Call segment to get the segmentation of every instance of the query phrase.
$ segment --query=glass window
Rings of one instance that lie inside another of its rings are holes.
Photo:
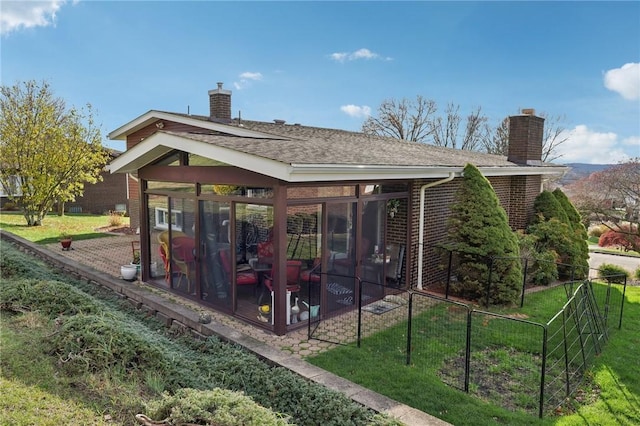
[[[387,193],[406,192],[408,191],[408,183],[393,183],[391,184],[372,184],[360,185],[360,191],[361,195],[371,195]]]
[[[148,190],[163,191],[169,191],[187,193],[195,193],[195,184],[191,183],[166,182],[160,181],[147,181]]]
[[[343,197],[355,196],[355,186],[351,185],[345,186],[319,186],[289,187],[287,190],[287,197],[290,199],[303,199]]]
[[[189,166],[226,166],[227,164],[214,159],[212,159],[194,154],[190,153],[188,155],[188,162]]]
[[[242,196],[250,198],[273,198],[273,189],[266,187],[252,187],[229,185],[201,184],[201,194],[213,194],[229,196]]]

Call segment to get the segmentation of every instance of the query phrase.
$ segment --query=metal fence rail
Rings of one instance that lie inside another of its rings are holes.
[[[626,284],[595,284],[590,281],[572,281],[565,284],[566,302],[552,318],[545,323],[531,321],[517,312],[507,315],[475,309],[472,305],[423,292],[393,289],[357,278],[324,274],[328,283],[337,283],[340,277],[341,288],[346,287],[344,279],[353,283],[353,294],[339,300],[348,300],[350,304],[331,310],[331,305],[309,322],[309,338],[328,341],[366,350],[374,356],[383,356],[390,362],[402,363],[438,376],[444,383],[510,409],[526,411],[541,417],[563,403],[581,384],[585,373],[608,340],[612,328],[621,327]],[[310,299],[321,300],[319,294],[310,294]]]

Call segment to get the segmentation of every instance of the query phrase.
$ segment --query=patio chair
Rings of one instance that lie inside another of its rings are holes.
[[[252,269],[244,271],[235,271],[236,283],[237,286],[248,286],[250,285],[254,286],[254,294],[258,283],[257,273]],[[220,261],[223,269],[229,281],[231,282],[233,272],[232,271],[231,257],[228,249],[224,249],[219,252]]]
[[[293,293],[298,293],[300,290],[300,281],[301,273],[302,261],[298,260],[287,260],[286,267],[286,287],[287,291]],[[273,268],[272,273],[264,277],[264,283],[265,287],[269,292],[273,292],[274,279],[273,276]],[[260,301],[262,298],[261,294]]]
[[[404,262],[404,257],[405,249],[404,245],[398,244],[388,244],[390,260],[386,267],[386,280],[387,284],[398,287],[402,278],[402,270]]]
[[[186,236],[179,236],[172,239],[172,255],[171,260],[175,266],[174,273],[176,272],[180,275],[177,286],[179,286],[183,278],[186,278],[187,286],[187,290],[190,294],[192,292],[191,285],[191,277],[194,276],[196,264],[195,257],[195,241],[193,238]]]

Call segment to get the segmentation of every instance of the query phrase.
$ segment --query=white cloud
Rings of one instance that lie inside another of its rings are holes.
[[[628,63],[619,68],[608,70],[604,75],[604,86],[608,89],[618,93],[626,99],[631,100],[640,99],[640,63]]]
[[[351,104],[349,105],[345,105],[340,107],[341,111],[352,117],[361,118],[365,118],[371,115],[371,108],[368,106],[359,106]]]
[[[332,53],[330,56],[331,59],[337,62],[341,62],[357,60],[362,59],[369,60],[373,59],[392,60],[392,58],[388,57],[383,57],[377,53],[373,52],[366,48],[362,48],[353,52],[340,52]]]
[[[5,35],[21,29],[50,26],[55,24],[56,14],[66,2],[65,0],[52,0],[50,1],[2,1],[0,5],[1,12],[0,15],[0,34]]]
[[[556,160],[556,162],[567,163],[612,164],[627,160],[631,157],[626,141],[619,141],[617,134],[611,132],[605,133],[601,133],[595,132],[589,129],[584,125],[579,125],[570,131],[566,131],[560,135],[559,140],[568,137],[567,141],[560,145],[557,150],[562,156]]]
[[[235,88],[238,90],[244,89],[250,86],[252,81],[262,81],[263,75],[259,72],[244,72],[239,75],[240,79],[239,81],[233,83]]]

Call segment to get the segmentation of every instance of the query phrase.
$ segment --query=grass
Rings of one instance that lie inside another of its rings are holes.
[[[521,425],[640,424],[640,377],[637,373],[640,319],[640,287],[627,287],[623,329],[614,331],[602,354],[596,357],[583,387],[576,395],[575,400],[556,415],[549,415],[542,419],[524,411],[512,411],[493,405],[499,402],[508,406],[529,407],[536,413],[538,385],[535,372],[540,360],[532,356],[535,351],[531,346],[536,339],[531,330],[514,325],[512,330],[491,327],[498,319],[478,320],[472,331],[472,341],[499,339],[511,343],[511,349],[477,350],[472,356],[472,363],[484,367],[471,381],[470,389],[476,397],[455,388],[464,385],[448,372],[455,371],[455,364],[461,345],[456,346],[454,337],[463,331],[455,329],[461,325],[443,317],[442,307],[437,306],[420,317],[433,332],[414,344],[411,365],[403,364],[406,324],[400,324],[363,340],[361,347],[342,346],[308,359],[311,363],[364,386],[456,425],[497,424]],[[564,289],[560,288],[528,295],[523,312],[518,309],[517,314],[529,321],[545,323],[560,309],[566,300]],[[501,390],[496,396],[482,387],[489,381]],[[511,381],[505,378],[514,371],[521,380]],[[508,401],[500,400],[507,391],[516,396]],[[611,313],[613,328],[617,325],[617,313]],[[454,387],[445,385],[442,380],[449,381]],[[506,308],[504,314],[515,313]],[[438,323],[448,321],[448,325]]]
[[[22,214],[18,212],[10,212],[2,211],[0,214],[0,228],[33,242],[39,244],[48,244],[57,242],[63,233],[71,235],[74,240],[81,240],[99,238],[105,237],[110,235],[103,232],[96,231],[98,228],[105,227],[110,225],[110,216],[106,215],[72,214],[68,213],[63,216],[58,216],[55,214],[50,214],[46,216],[41,226],[27,226],[24,218]],[[124,217],[122,226],[128,226],[130,218]]]
[[[64,375],[58,374],[54,359],[46,354],[45,337],[55,331],[39,314],[30,312],[23,315],[11,315],[3,314],[0,318],[0,344],[3,354],[1,361],[2,373],[0,377],[0,388],[3,396],[0,400],[0,425],[30,425],[55,426],[63,424],[68,425],[101,425],[106,424],[117,425],[122,423],[107,422],[100,412],[97,401],[93,401],[82,392],[78,392],[77,383]],[[124,387],[121,392],[126,398],[134,396],[126,393]]]

